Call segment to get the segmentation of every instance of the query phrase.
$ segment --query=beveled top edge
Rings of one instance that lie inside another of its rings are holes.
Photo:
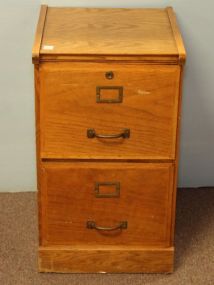
[[[42,40],[45,24],[46,14],[47,16],[48,6],[46,5],[41,5],[39,18],[36,30],[34,42],[32,50],[32,60],[34,64],[38,62],[39,62],[40,54],[40,52]]]
[[[178,51],[180,64],[184,64],[186,60],[186,52],[183,41],[179,28],[177,22],[176,16],[174,11],[172,7],[167,7],[166,10],[167,11],[171,26],[176,43]]]

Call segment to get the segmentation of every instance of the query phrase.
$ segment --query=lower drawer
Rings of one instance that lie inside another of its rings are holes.
[[[47,162],[42,165],[41,178],[40,205],[41,245],[81,245],[85,244],[90,245],[151,245],[170,246],[171,215],[173,182],[173,165],[168,163],[142,163],[96,162],[55,163]]]

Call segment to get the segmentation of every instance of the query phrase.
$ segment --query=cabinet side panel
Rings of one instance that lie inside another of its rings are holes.
[[[179,157],[179,153],[180,135],[180,124],[181,110],[182,96],[183,70],[183,66],[181,66],[180,69],[180,75],[179,94],[179,98],[177,122],[176,142],[176,151],[175,158],[174,177],[174,181],[172,199],[172,211],[171,218],[172,216],[171,227],[171,243],[172,245],[174,241],[175,223],[176,206],[177,188],[178,170]]]
[[[40,204],[41,206],[41,200],[40,202],[41,196],[41,184],[40,165],[41,167],[40,158],[40,106],[40,76],[39,65],[35,65],[34,68],[34,72],[35,92],[35,112],[36,134],[35,132],[36,138],[36,153],[37,173],[37,189],[38,213],[39,234],[39,244],[41,240],[41,215],[42,217],[41,209]]]

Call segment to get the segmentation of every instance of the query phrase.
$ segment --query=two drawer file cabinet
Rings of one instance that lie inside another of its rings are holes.
[[[36,121],[38,191],[39,223],[39,271],[44,272],[173,272],[174,248],[173,244],[176,198],[176,183],[177,171],[182,72],[185,59],[185,50],[172,8],[160,9],[119,9],[55,8],[42,5],[33,50],[33,58],[35,77]]]

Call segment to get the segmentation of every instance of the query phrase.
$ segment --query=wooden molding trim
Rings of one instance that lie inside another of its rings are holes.
[[[45,23],[48,7],[47,5],[41,5],[39,20],[37,26],[35,37],[35,39],[32,51],[32,60],[34,64],[38,64],[39,62],[40,49],[42,40]]]
[[[100,247],[93,248],[80,246],[82,247],[39,247],[39,272],[60,272],[64,273],[68,272],[79,273],[85,272],[108,273],[118,273],[123,272],[138,273],[142,272],[153,273],[157,273],[164,272],[169,273],[173,271],[173,267],[174,247],[164,248],[155,248],[129,247],[115,246],[98,248]]]
[[[118,54],[110,55],[84,55],[86,54],[78,55],[70,54],[66,55],[54,54],[41,54],[40,57],[40,62],[94,62],[98,63],[109,62],[115,63],[114,62],[122,63],[121,62],[131,63],[148,64],[158,64],[175,65],[179,64],[179,59],[178,55],[157,55],[159,56],[153,55],[116,55]]]
[[[180,32],[178,28],[176,17],[174,11],[172,7],[167,7],[166,9],[169,19],[174,37],[177,47],[179,55],[179,64],[183,65],[185,63],[186,57],[186,51],[183,42]]]

